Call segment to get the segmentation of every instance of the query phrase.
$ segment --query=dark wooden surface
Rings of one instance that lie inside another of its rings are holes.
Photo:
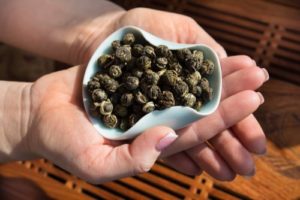
[[[262,125],[268,137],[268,153],[264,156],[256,157],[257,173],[253,178],[238,177],[232,182],[221,182],[214,180],[205,174],[195,177],[185,176],[161,164],[157,163],[149,173],[99,185],[91,185],[77,178],[45,160],[12,163],[0,166],[0,199],[44,199],[48,198],[59,199],[300,199],[300,78],[300,3],[296,0],[285,1],[281,0],[250,0],[240,1],[228,0],[224,1],[210,0],[172,0],[168,1],[150,0],[141,1],[133,0],[115,0],[115,2],[129,9],[138,6],[143,6],[176,12],[191,16],[225,47],[230,55],[246,54],[254,58],[260,66],[267,68],[271,75],[271,80],[261,88],[266,100],[260,109],[255,113]],[[36,58],[12,48],[0,45],[0,79],[27,80],[34,80],[38,77],[55,69],[55,64],[51,61],[40,58]]]

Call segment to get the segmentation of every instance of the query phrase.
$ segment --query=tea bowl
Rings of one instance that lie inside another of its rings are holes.
[[[84,107],[88,117],[95,129],[104,137],[111,140],[124,140],[133,138],[149,128],[160,125],[168,126],[176,130],[184,127],[214,112],[217,108],[220,102],[222,86],[222,73],[219,58],[214,50],[206,45],[202,44],[181,44],[168,41],[155,36],[148,32],[137,27],[131,26],[127,26],[117,30],[106,38],[98,47],[93,54],[88,63],[83,79],[82,95]],[[210,83],[213,90],[213,96],[212,100],[204,104],[199,112],[192,108],[183,106],[175,106],[162,110],[155,110],[145,115],[135,124],[125,132],[117,128],[109,128],[104,125],[99,117],[93,115],[91,109],[92,105],[92,101],[88,93],[87,86],[88,82],[95,73],[102,70],[97,64],[97,59],[102,55],[111,52],[111,43],[115,40],[121,40],[124,35],[130,32],[134,34],[138,42],[149,43],[154,46],[162,45],[166,45],[169,49],[174,50],[185,48],[188,48],[192,50],[200,50],[204,53],[204,57],[213,61],[215,68],[213,74],[208,77]]]

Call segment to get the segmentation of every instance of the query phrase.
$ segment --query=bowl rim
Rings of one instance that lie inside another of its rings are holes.
[[[86,88],[83,86],[90,80],[91,76],[87,77],[87,71],[92,67],[99,56],[97,52],[103,47],[103,44],[107,44],[111,39],[111,37],[121,32],[133,30],[139,33],[143,38],[147,42],[154,46],[157,46],[154,41],[154,39],[159,41],[159,43],[168,46],[169,49],[174,50],[185,48],[189,48],[189,49],[198,47],[205,48],[212,53],[215,58],[216,62],[215,64],[219,71],[216,75],[218,76],[216,80],[219,80],[219,84],[217,84],[219,88],[218,93],[212,98],[216,98],[215,102],[212,107],[205,112],[201,110],[197,111],[192,108],[184,106],[173,106],[169,108],[162,110],[156,110],[151,112],[151,113],[158,112],[165,112],[169,110],[183,109],[190,112],[190,113],[199,117],[203,117],[211,114],[216,111],[220,103],[222,88],[222,71],[220,61],[218,56],[216,52],[210,47],[204,44],[199,43],[197,44],[191,44],[177,43],[162,39],[138,27],[134,26],[125,26],[117,30],[112,33],[101,42],[95,50],[90,58],[85,70],[82,82],[82,96],[84,108],[88,118],[100,134],[106,138],[116,140],[120,139],[124,139],[120,136],[114,136],[107,134],[104,132],[100,132],[94,123],[99,123],[103,123],[99,120],[95,122],[89,112],[90,108],[88,106],[86,99],[90,99],[86,93]],[[120,130],[123,136],[124,135],[131,130],[150,114],[148,113],[139,119],[137,123],[135,123],[132,127],[127,130],[123,132]]]

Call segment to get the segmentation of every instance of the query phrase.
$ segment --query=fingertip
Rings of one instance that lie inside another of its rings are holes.
[[[267,151],[266,143],[267,143],[265,134],[264,133],[260,133],[262,134],[259,134],[259,138],[255,138],[251,145],[248,146],[252,146],[250,148],[251,152],[256,154],[259,155],[266,155]]]
[[[209,174],[211,175],[215,178],[221,181],[233,181],[236,177],[236,173],[232,172],[234,171],[228,170],[222,170],[224,171],[217,173],[219,174],[213,174],[215,175]]]
[[[265,82],[269,80],[270,76],[266,68],[261,68],[262,72],[263,71],[265,79]]]
[[[261,86],[265,82],[269,79],[268,78],[264,70],[258,67],[252,67],[254,68],[249,68],[248,74],[249,76],[249,78],[251,82],[248,83],[252,85],[255,86],[255,89]]]
[[[240,95],[244,96],[240,99],[244,100],[244,102],[250,106],[251,104],[254,108],[255,106],[257,107],[263,103],[264,102],[264,98],[262,94],[260,92],[256,92],[252,90],[247,90],[241,93],[243,94]]]
[[[160,152],[167,148],[169,146],[176,140],[178,136],[173,132],[170,132],[168,133],[159,140],[159,141],[156,145],[156,150]]]
[[[149,148],[154,147],[156,151],[156,152],[160,152],[167,148],[169,146],[175,141],[178,136],[175,131],[171,128],[166,126],[156,126],[146,130],[140,135],[136,138],[134,142],[135,146],[139,146],[139,148],[143,148],[147,147]]]
[[[243,163],[239,163],[239,167],[236,168],[236,173],[240,175],[248,176],[252,175],[253,171],[255,171],[255,166],[254,161],[251,155],[248,152],[249,156],[244,156],[249,158],[244,158],[243,161],[244,161]]]
[[[264,97],[261,92],[258,92],[256,93],[259,99],[260,104],[263,104],[265,100],[264,101]]]

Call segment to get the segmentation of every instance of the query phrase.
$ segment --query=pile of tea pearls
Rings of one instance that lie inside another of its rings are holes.
[[[204,103],[206,103],[212,99],[213,91],[207,78],[214,70],[214,64],[211,60],[205,59],[202,51],[186,49],[171,50],[166,46],[162,45],[155,47],[148,44],[143,44],[137,43],[133,33],[126,33],[121,41],[116,40],[111,43],[112,54],[105,54],[99,57],[98,62],[99,71],[89,81],[87,87],[93,103],[93,109],[105,125],[110,128],[119,128],[124,131],[130,128],[143,116],[155,110],[160,110],[174,106],[187,106],[199,111]]]

